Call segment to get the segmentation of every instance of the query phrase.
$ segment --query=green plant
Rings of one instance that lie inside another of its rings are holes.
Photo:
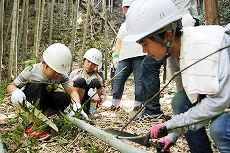
[[[100,148],[97,148],[97,147],[93,145],[93,146],[87,148],[87,153],[104,153],[104,150]]]
[[[0,104],[2,103],[4,96],[5,98],[6,92],[6,86],[8,85],[4,84],[6,83],[0,82],[1,83],[0,90]]]

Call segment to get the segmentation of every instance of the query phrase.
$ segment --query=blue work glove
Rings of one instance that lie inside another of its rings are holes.
[[[154,139],[159,138],[160,138],[167,135],[168,134],[167,130],[166,125],[165,123],[159,123],[161,124],[156,124],[151,127],[150,130],[150,138]]]

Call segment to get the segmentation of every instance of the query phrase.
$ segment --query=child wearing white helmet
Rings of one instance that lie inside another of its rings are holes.
[[[97,92],[97,90],[101,88],[103,84],[103,80],[101,76],[97,73],[98,67],[102,62],[102,52],[95,48],[91,48],[85,52],[84,57],[83,55],[84,61],[83,68],[79,68],[74,70],[70,73],[69,77],[71,80],[75,89],[80,95],[81,103],[83,104],[93,95]],[[91,117],[98,117],[96,114],[96,110],[99,105],[102,104],[103,100],[105,96],[103,89],[102,88],[95,96],[91,98],[90,102],[87,103],[84,109],[87,114],[91,114]]]
[[[7,92],[11,94],[11,101],[14,105],[19,106],[19,103],[23,104],[25,99],[26,100],[36,106],[47,116],[52,115],[60,111],[64,111],[68,107],[72,100],[73,106],[75,106],[75,112],[80,106],[80,100],[79,95],[72,86],[67,74],[69,72],[72,59],[72,56],[69,48],[62,44],[58,43],[54,43],[47,48],[43,53],[43,59],[42,63],[34,64],[31,68],[30,66],[25,68],[11,84],[7,86]],[[38,131],[34,135],[34,126],[32,122],[29,127],[26,129],[26,133],[39,139],[47,139],[50,135],[49,131],[46,130]],[[55,91],[60,83],[66,92]],[[87,115],[83,112],[82,113],[87,119]],[[34,104],[38,102],[38,106]]]
[[[177,93],[173,100],[182,102],[181,107],[187,107],[184,103],[184,101],[189,101],[192,107],[183,113],[174,116],[165,123],[155,124],[150,128],[150,137],[153,138],[165,137],[157,142],[164,144],[164,149],[169,149],[181,135],[191,130],[195,131],[205,126],[211,119],[210,130],[211,136],[220,152],[226,153],[230,151],[230,133],[229,129],[230,121],[230,112],[224,113],[215,118],[209,118],[222,112],[230,107],[230,93],[229,89],[230,85],[230,47],[226,47],[230,45],[230,37],[226,32],[227,28],[215,25],[211,26],[200,26],[194,27],[195,21],[191,16],[187,14],[182,17],[175,5],[169,0],[136,0],[130,7],[126,17],[126,19],[129,35],[123,40],[128,41],[136,41],[143,46],[143,50],[157,60],[161,60],[166,56],[170,56],[168,60],[172,70],[172,67],[177,67],[181,70],[198,60],[208,55],[221,48],[221,51],[210,56],[181,73],[182,79],[179,83],[182,82],[184,90]],[[188,100],[180,96],[186,94]],[[210,120],[202,120],[208,118]],[[196,123],[201,120],[201,122]]]

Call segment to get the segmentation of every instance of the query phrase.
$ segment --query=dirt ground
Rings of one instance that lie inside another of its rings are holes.
[[[72,126],[67,129],[54,134],[54,136],[48,141],[41,141],[32,140],[25,135],[20,135],[20,137],[4,137],[2,138],[4,146],[5,152],[25,152],[54,153],[58,152],[62,153],[66,152],[71,153],[81,153],[85,152],[94,153],[118,153],[119,151],[103,142],[99,139],[84,131],[75,126]],[[102,106],[98,111],[102,117],[99,119],[95,119],[94,126],[102,130],[108,128],[120,129],[134,116],[136,112],[132,111],[133,107],[134,93],[133,77],[131,76],[128,80],[125,86],[125,89],[121,104],[120,105],[121,108],[117,111],[106,111],[103,109],[111,104],[111,86],[106,87],[105,89],[107,96],[106,102]],[[168,119],[172,116],[172,110],[170,102],[175,92],[175,86],[172,82],[163,92],[161,95],[160,103],[166,117],[158,119],[144,119],[136,121],[132,121],[124,131],[135,134],[140,135],[145,135],[149,130],[153,123],[158,123],[163,122]],[[7,94],[4,100],[5,103],[1,104],[0,109],[1,118],[0,123],[0,132],[2,135],[12,133],[20,126],[21,122],[10,123],[10,118],[15,118],[15,110],[13,106],[9,105],[9,97]],[[189,149],[185,140],[184,136],[181,136],[175,145],[171,149],[171,153],[189,153]],[[148,148],[127,140],[123,141],[142,150],[148,153],[156,152],[156,149],[152,147]],[[212,146],[214,153],[218,153],[218,152],[213,142],[212,141]],[[164,83],[160,86],[163,87]]]

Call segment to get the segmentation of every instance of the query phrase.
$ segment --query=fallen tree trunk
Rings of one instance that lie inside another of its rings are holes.
[[[1,134],[0,136],[0,153],[4,153],[3,142],[2,144]]]
[[[96,137],[101,140],[113,147],[117,149],[119,151],[123,153],[145,153],[144,151],[130,145],[118,139],[111,134],[108,133],[89,124],[81,120],[74,117],[68,116],[67,117],[72,123],[76,125],[80,128],[88,132]]]

